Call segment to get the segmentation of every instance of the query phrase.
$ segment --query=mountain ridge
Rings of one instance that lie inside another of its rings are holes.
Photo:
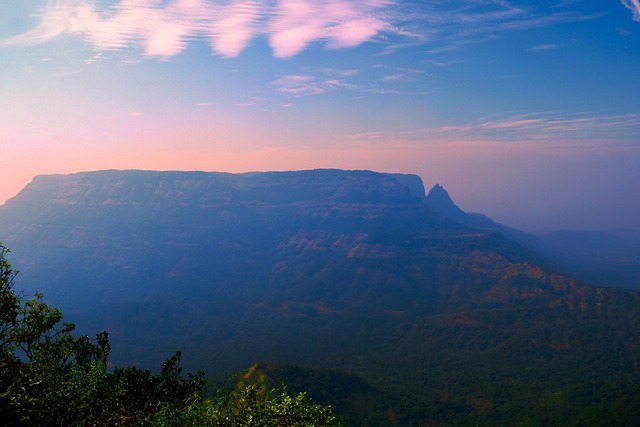
[[[588,286],[553,270],[535,253],[497,231],[466,226],[430,209],[416,193],[420,188],[419,177],[361,171],[320,170],[279,173],[222,174],[199,172],[112,171],[40,178],[0,209],[0,238],[11,250],[26,291],[41,291],[89,334],[108,329],[118,364],[153,366],[177,349],[183,350],[186,367],[205,370],[210,376],[243,369],[258,362],[338,369],[371,380],[394,383],[437,417],[444,416],[451,426],[472,419],[488,422],[509,417],[509,405],[527,408],[533,396],[553,390],[564,393],[588,380],[597,391],[617,381],[627,384],[640,377],[640,299],[633,291]],[[508,397],[498,391],[508,382],[512,394]],[[456,398],[464,403],[464,414],[457,414]],[[566,408],[566,416],[577,417],[578,409]],[[489,400],[494,410],[473,402]],[[528,381],[516,380],[522,373]]]

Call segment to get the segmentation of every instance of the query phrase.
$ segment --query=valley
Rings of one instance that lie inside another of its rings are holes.
[[[152,368],[179,349],[187,370],[205,370],[212,389],[233,382],[236,374],[250,368],[275,384],[281,380],[342,412],[349,425],[604,425],[611,419],[621,419],[620,425],[631,425],[638,420],[640,365],[640,295],[613,283],[596,286],[567,274],[557,258],[545,256],[542,240],[502,226],[479,214],[467,214],[458,209],[439,185],[426,195],[420,177],[360,171],[324,170],[238,174],[234,173],[115,171],[39,176],[20,193],[0,207],[0,240],[11,249],[20,289],[41,292],[87,335],[109,330],[114,364]]]

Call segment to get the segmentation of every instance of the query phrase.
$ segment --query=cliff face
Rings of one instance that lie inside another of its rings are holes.
[[[411,256],[403,246],[405,241],[413,241],[425,252],[435,236],[464,233],[466,229],[431,212],[411,190],[392,176],[365,171],[314,170],[310,171],[237,174],[185,172],[107,171],[66,175],[40,176],[0,209],[0,235],[26,265],[36,265],[29,273],[39,278],[60,273],[52,266],[68,263],[99,291],[85,294],[118,293],[114,289],[128,288],[131,296],[146,292],[147,284],[170,284],[181,280],[208,281],[211,288],[233,290],[238,286],[259,289],[286,276],[308,281],[317,276],[309,265],[329,271],[345,260],[381,258],[396,262],[399,256]],[[48,279],[37,285],[62,301],[75,299],[81,290],[76,289],[75,280],[62,280],[54,287]],[[379,277],[391,284],[395,273],[387,272]],[[303,268],[296,263],[305,259]],[[108,284],[100,285],[109,276]],[[137,286],[128,284],[135,279]]]
[[[25,269],[23,282],[29,288],[43,291],[70,312],[95,304],[136,303],[141,298],[158,298],[159,294],[176,292],[190,301],[195,291],[215,296],[214,303],[232,301],[290,315],[302,311],[335,313],[360,309],[373,312],[425,310],[429,312],[448,305],[475,302],[525,263],[534,264],[540,261],[532,253],[498,233],[463,226],[446,218],[446,210],[465,217],[439,185],[425,197],[421,180],[417,176],[383,174],[366,171],[316,170],[308,171],[235,174],[188,172],[108,171],[36,177],[30,185],[0,208],[0,237],[12,249]],[[553,287],[540,285],[546,296]],[[537,281],[548,284],[548,277]]]
[[[181,206],[194,208],[217,207],[232,203],[276,204],[307,203],[391,204],[415,204],[418,200],[407,188],[390,175],[364,171],[320,170],[304,171],[233,174],[223,173],[190,172],[119,171],[105,171],[60,175],[47,175],[39,176],[14,198],[7,201],[7,207],[16,207],[30,203],[36,203],[41,206],[53,205],[106,206],[112,205]]]

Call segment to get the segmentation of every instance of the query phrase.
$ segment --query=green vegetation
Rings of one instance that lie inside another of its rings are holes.
[[[0,413],[4,426],[207,426],[318,426],[339,424],[331,408],[311,403],[303,392],[294,397],[284,387],[269,390],[253,385],[245,385],[233,391],[219,391],[214,399],[206,399],[202,393],[204,381],[202,372],[184,377],[181,373],[179,352],[164,362],[158,374],[133,367],[121,368],[109,366],[110,343],[106,332],[98,333],[93,341],[86,336],[74,337],[75,325],[62,322],[62,311],[48,305],[39,293],[30,298],[13,290],[13,283],[16,273],[6,258],[8,250],[0,243]]]

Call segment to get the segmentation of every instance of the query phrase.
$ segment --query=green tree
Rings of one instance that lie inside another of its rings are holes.
[[[268,390],[254,385],[248,385],[240,388],[232,393],[225,390],[218,390],[219,397],[210,410],[211,418],[217,426],[265,426],[297,426],[302,427],[340,425],[340,419],[334,415],[330,407],[312,404],[303,392],[295,396],[290,394],[284,385],[280,388]]]
[[[16,272],[6,258],[9,250],[0,243],[0,415],[5,426],[163,426],[326,426],[338,424],[331,408],[312,404],[304,393],[292,397],[285,389],[265,391],[255,386],[248,386],[233,393],[224,393],[213,400],[203,398],[204,373],[182,375],[181,353],[177,352],[163,363],[158,374],[134,367],[107,369],[110,346],[107,332],[100,332],[93,341],[86,336],[74,337],[75,324],[62,322],[63,316],[61,310],[49,306],[38,292],[29,298],[23,293],[16,293],[13,289]]]

